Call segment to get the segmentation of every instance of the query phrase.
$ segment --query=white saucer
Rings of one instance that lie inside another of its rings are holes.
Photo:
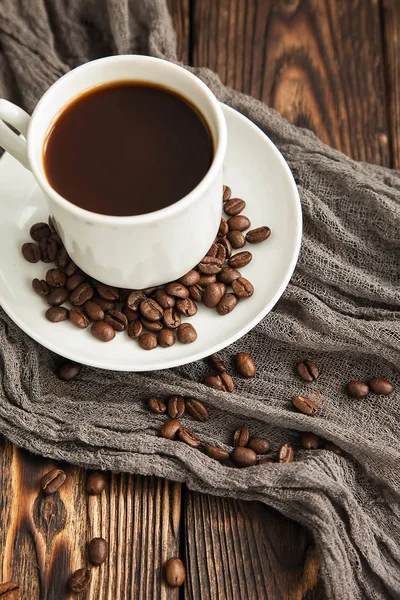
[[[252,282],[255,288],[255,296],[241,301],[231,314],[221,317],[213,310],[201,306],[196,316],[190,319],[198,333],[197,341],[189,345],[177,343],[171,348],[145,351],[123,333],[117,335],[113,341],[105,344],[95,339],[88,330],[79,330],[69,322],[54,324],[47,321],[44,314],[48,304],[32,291],[31,282],[34,277],[42,279],[50,266],[43,263],[30,264],[23,259],[20,248],[25,241],[29,241],[29,228],[34,222],[47,221],[48,213],[44,199],[31,174],[9,155],[5,154],[0,161],[0,204],[1,208],[0,231],[0,304],[17,325],[39,343],[60,355],[84,364],[106,369],[125,371],[141,371],[170,368],[203,358],[229,345],[253,328],[272,308],[284,291],[294,270],[300,248],[302,224],[300,201],[295,182],[286,162],[271,140],[247,118],[227,106],[223,106],[228,128],[228,147],[224,170],[224,181],[232,188],[233,196],[245,199],[247,203],[245,213],[251,220],[252,228],[268,224],[272,231],[270,238],[261,244],[246,246],[253,254],[253,260],[241,273]]]

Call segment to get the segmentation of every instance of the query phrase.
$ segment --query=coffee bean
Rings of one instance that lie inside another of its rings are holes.
[[[218,275],[218,281],[219,281],[227,285],[231,285],[233,281],[241,277],[241,273],[237,270],[233,268],[227,267],[223,267]]]
[[[79,594],[85,591],[88,587],[90,583],[91,577],[91,573],[90,569],[83,568],[77,570],[70,578],[68,582],[68,586],[71,592],[75,594]]]
[[[231,188],[228,186],[224,185],[223,188],[223,202],[225,202],[230,199],[231,195]]]
[[[215,275],[221,271],[222,262],[218,258],[210,256],[205,256],[202,260],[198,265],[199,271],[207,275]]]
[[[163,309],[155,300],[151,298],[147,298],[146,300],[142,300],[139,307],[140,313],[147,319],[151,321],[157,321],[162,319],[164,313]]]
[[[235,430],[233,434],[233,444],[235,447],[239,446],[243,446],[243,447],[247,445],[250,437],[248,425],[242,425]]]
[[[179,421],[172,418],[163,424],[159,431],[159,436],[166,439],[172,440],[176,439],[177,433],[181,429],[181,425]]]
[[[266,458],[262,459],[260,459],[257,464],[260,465],[266,464],[270,464],[276,462],[272,459]]]
[[[151,333],[143,333],[138,337],[139,344],[143,349],[147,350],[151,350],[156,348],[158,344],[157,342],[157,338]]]
[[[225,385],[224,384],[220,376],[221,375],[212,375],[206,377],[203,382],[204,384],[205,385],[216,390],[221,391],[226,391]]]
[[[172,330],[165,328],[158,332],[157,339],[158,345],[164,348],[170,347],[174,345],[175,341],[175,336]]]
[[[69,296],[69,291],[64,288],[54,288],[46,297],[46,299],[49,305],[55,307],[61,306],[62,304],[68,300]]]
[[[54,240],[59,248],[63,247],[63,243],[58,233],[54,232],[49,236],[49,239]]]
[[[0,583],[0,600],[21,600],[20,589],[16,583],[9,581],[11,582]]]
[[[76,379],[79,375],[82,369],[82,365],[78,363],[74,362],[66,362],[60,366],[58,370],[57,375],[61,380],[66,381],[72,381]]]
[[[66,283],[66,277],[63,271],[59,268],[55,268],[48,270],[46,274],[46,281],[49,286],[58,288],[60,287],[64,287]]]
[[[257,455],[252,449],[240,446],[235,447],[230,456],[235,465],[242,468],[253,466],[257,464]]]
[[[97,294],[105,300],[110,301],[119,301],[119,299],[120,293],[118,288],[100,283],[97,283],[96,288]]]
[[[32,280],[32,287],[36,294],[43,297],[43,296],[47,296],[50,292],[50,290],[49,286],[46,281],[35,278],[35,279]]]
[[[91,540],[88,545],[88,556],[91,563],[96,566],[99,566],[104,563],[107,558],[108,552],[108,544],[106,540],[102,537],[98,537]]]
[[[135,311],[126,306],[124,306],[122,310],[123,314],[127,317],[129,323],[137,320],[140,318],[140,315],[138,311]]]
[[[279,448],[277,454],[277,462],[280,463],[287,463],[294,462],[294,451],[290,444],[288,443],[283,443]]]
[[[184,583],[186,574],[185,573],[185,568],[181,560],[177,557],[173,557],[168,560],[165,565],[165,579],[168,585],[172,587],[180,587]]]
[[[334,442],[327,440],[326,439],[323,443],[323,447],[326,451],[327,450],[331,451],[340,456],[341,454],[342,456],[342,451],[340,447],[335,444]]]
[[[204,293],[204,289],[201,285],[197,284],[189,287],[189,293],[191,298],[196,302],[201,302]]]
[[[179,280],[180,283],[186,287],[189,287],[198,283],[200,277],[199,273],[195,270],[192,269],[182,277]]]
[[[167,411],[167,407],[165,403],[162,399],[155,397],[150,397],[147,401],[147,405],[150,411],[151,412],[155,414],[163,414]]]
[[[154,295],[159,288],[159,286],[150,286],[152,287],[145,288],[141,290],[146,296],[151,297]]]
[[[67,320],[69,312],[67,308],[59,306],[57,306],[48,309],[45,314],[46,317],[50,322],[55,323],[61,322]]]
[[[160,321],[151,321],[145,318],[146,317],[141,317],[141,321],[144,328],[151,332],[156,333],[160,332],[164,327],[163,323]]]
[[[72,305],[77,306],[81,306],[85,304],[89,300],[91,300],[94,294],[94,290],[92,286],[88,282],[84,282],[77,287],[72,292],[70,296],[70,301]]]
[[[226,294],[227,290],[227,286],[224,283],[220,282],[216,282],[219,287],[220,287],[221,293],[221,297],[222,297]]]
[[[233,216],[228,219],[227,223],[230,231],[232,231],[236,230],[242,232],[249,228],[251,224],[248,218],[243,215],[236,215],[238,216]]]
[[[248,298],[252,296],[254,292],[254,288],[250,281],[243,277],[240,277],[232,282],[232,288],[235,294],[239,298]]]
[[[318,411],[318,406],[309,398],[304,396],[298,395],[292,396],[292,405],[303,414],[311,416],[315,416]]]
[[[320,441],[320,437],[319,437],[313,433],[309,432],[303,432],[300,436],[300,443],[301,447],[308,450],[309,449],[316,449],[319,447]]]
[[[215,258],[219,260],[221,264],[224,263],[227,257],[227,251],[224,245],[217,243],[213,243],[207,254],[208,258],[209,257]]]
[[[127,328],[128,324],[128,320],[125,314],[120,311],[116,310],[111,310],[105,315],[104,322],[111,326],[114,330],[119,332],[123,331]]]
[[[197,333],[194,327],[189,323],[182,323],[177,330],[177,336],[180,343],[184,344],[188,344],[194,342],[197,338]]]
[[[189,297],[189,292],[187,288],[188,287],[186,287],[180,283],[175,282],[171,282],[173,283],[170,283],[166,286],[165,291],[170,295],[179,298],[184,299]]]
[[[232,246],[230,242],[227,237],[221,237],[223,238],[218,238],[217,243],[218,245],[223,247],[224,249],[225,247],[225,254],[226,258],[229,258],[231,256],[232,252]]]
[[[300,377],[305,381],[310,382],[318,379],[319,373],[318,368],[316,364],[307,359],[297,365],[297,370]]]
[[[169,308],[164,311],[163,320],[163,322],[166,327],[171,329],[175,329],[179,327],[181,323],[181,318],[180,314],[178,310],[174,308]]]
[[[211,367],[214,371],[218,373],[222,373],[226,371],[226,367],[223,361],[216,355],[210,355],[212,356],[208,357],[208,361]]]
[[[376,394],[383,395],[389,395],[394,391],[394,387],[389,381],[384,378],[372,378],[369,382],[369,386],[372,392]]]
[[[85,282],[85,275],[81,274],[75,274],[68,278],[68,279],[66,283],[66,288],[71,292],[77,288],[80,285]]]
[[[41,260],[45,263],[50,263],[55,261],[58,251],[58,247],[55,241],[49,238],[44,238],[40,240],[39,245],[41,252]]]
[[[204,291],[203,297],[203,301],[204,305],[208,308],[213,308],[217,306],[223,296],[223,291],[220,286],[218,282],[207,285]]]
[[[91,319],[95,321],[101,321],[103,320],[105,315],[103,310],[98,303],[97,303],[92,300],[88,300],[83,306],[85,312],[87,316]]]
[[[89,318],[87,316],[81,308],[77,307],[72,307],[72,308],[69,313],[69,319],[73,324],[79,328],[83,329],[88,327],[90,322]]]
[[[31,226],[30,231],[30,236],[31,236],[33,240],[37,241],[37,242],[44,238],[46,238],[50,236],[52,232],[51,229],[48,224],[43,222],[39,222]]]
[[[225,461],[229,459],[229,452],[218,447],[209,444],[205,444],[204,446],[204,450],[207,455],[211,458],[218,461],[222,462]]]
[[[206,256],[210,256],[215,257],[217,256],[218,249],[217,247],[217,243],[215,242],[214,241],[210,248],[206,254]]]
[[[142,323],[139,321],[132,321],[129,325],[127,330],[128,336],[132,339],[137,339],[141,336],[143,329]]]
[[[155,295],[155,299],[160,306],[164,309],[175,307],[176,299],[175,297],[170,295],[164,290],[158,290]],[[197,275],[199,275],[198,272]]]
[[[227,215],[231,216],[235,216],[240,214],[244,209],[246,205],[245,201],[239,198],[232,198],[230,199],[224,203],[224,211]]]
[[[142,291],[138,290],[134,290],[129,294],[127,298],[126,303],[129,308],[133,310],[139,310],[140,303],[147,298],[146,297],[145,295]]]
[[[68,277],[71,277],[78,272],[78,268],[74,261],[70,260],[67,265],[65,269],[65,272]]]
[[[221,299],[217,306],[217,310],[218,314],[223,316],[231,312],[235,308],[238,303],[238,299],[235,295],[231,293],[226,293]]]
[[[246,234],[246,241],[249,243],[254,244],[259,243],[269,238],[271,233],[271,232],[270,228],[266,226],[262,226],[262,227],[257,228],[250,231]]]
[[[248,378],[254,377],[256,373],[256,366],[252,357],[249,353],[241,352],[236,355],[236,366],[238,371],[243,377]]]
[[[178,299],[176,303],[176,308],[181,314],[189,317],[194,316],[197,312],[198,311],[197,306],[193,301],[192,299],[188,298],[184,299]]]
[[[41,250],[40,248],[37,244],[33,243],[24,243],[21,249],[23,256],[27,262],[32,263],[37,263],[41,258]]]
[[[227,221],[223,218],[221,218],[219,229],[217,235],[217,237],[222,237],[226,236],[229,231],[229,227]]]
[[[178,395],[174,395],[169,398],[168,403],[168,415],[173,419],[178,419],[184,414],[185,410],[185,401],[183,397]]]
[[[241,268],[246,266],[250,263],[252,259],[252,254],[247,251],[243,251],[238,253],[231,256],[228,261],[228,265],[232,268],[237,268],[235,269]]]
[[[101,494],[104,490],[106,486],[107,482],[107,476],[105,472],[100,471],[96,470],[89,473],[86,483],[86,490],[89,495],[94,495],[96,496]]]
[[[369,393],[369,389],[368,385],[360,381],[349,381],[346,386],[346,391],[347,395],[353,398],[360,399],[366,398]]]
[[[104,322],[98,321],[93,324],[91,328],[91,332],[94,337],[103,342],[109,342],[113,340],[115,336],[115,331],[112,326]]]
[[[246,240],[244,234],[240,231],[236,230],[232,230],[227,234],[227,238],[231,245],[233,249],[239,249],[245,246],[246,242]]]
[[[64,471],[60,469],[52,469],[43,476],[40,483],[43,494],[50,495],[56,492],[64,483],[66,479],[66,475]]]
[[[200,401],[193,398],[191,398],[186,401],[186,408],[190,415],[197,421],[203,422],[207,420],[209,415],[207,409],[204,404]]]
[[[92,299],[103,311],[105,313],[116,308],[116,303],[111,301],[104,300],[104,299],[97,295],[94,295]]]
[[[270,448],[270,443],[266,438],[260,437],[250,437],[249,441],[248,442],[247,447],[250,448],[259,455],[267,454],[269,452]]]
[[[56,257],[56,262],[57,266],[63,269],[65,269],[67,266],[70,260],[70,258],[65,248],[63,247],[58,250]]]
[[[235,388],[232,377],[226,372],[220,373],[220,377],[224,386],[225,390],[226,391],[233,392]]]
[[[178,432],[178,439],[193,448],[198,448],[201,444],[200,440],[198,438],[193,432],[188,429],[184,428],[181,428]]]
[[[217,281],[217,276],[214,274],[209,275],[201,274],[199,281],[199,285],[203,288],[204,288],[208,285]]]

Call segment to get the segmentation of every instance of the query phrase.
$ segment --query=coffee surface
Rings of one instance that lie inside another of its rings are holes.
[[[213,144],[208,126],[199,111],[184,98],[166,88],[142,82],[120,82],[94,88],[75,99],[57,117],[48,133],[44,147],[44,168],[49,183],[59,194],[77,206],[96,213],[118,216],[138,215],[155,211],[175,203],[195,188],[209,170],[213,157]]]

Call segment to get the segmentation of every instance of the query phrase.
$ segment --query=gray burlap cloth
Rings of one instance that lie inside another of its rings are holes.
[[[79,381],[63,384],[53,374],[56,357],[29,338],[1,312],[0,317],[1,394],[0,405],[0,431],[16,444],[40,454],[90,467],[157,475],[186,483],[193,490],[249,500],[261,500],[311,529],[320,552],[322,573],[328,597],[341,600],[400,598],[400,174],[377,166],[359,163],[324,145],[311,132],[294,127],[261,102],[224,87],[215,74],[203,68],[194,72],[207,83],[219,99],[248,116],[270,136],[284,154],[298,182],[304,217],[304,232],[301,256],[290,284],[274,310],[256,328],[224,353],[228,357],[241,350],[253,351],[259,371],[254,381],[237,380],[237,390],[233,394],[216,392],[199,383],[208,370],[204,361],[168,371],[135,374],[107,372],[85,367]],[[116,53],[147,53],[175,61],[176,39],[164,0],[71,0],[67,2],[48,0],[0,0],[0,94],[32,110],[40,95],[65,71],[89,60]],[[221,465],[187,445],[158,438],[156,432],[165,418],[149,414],[142,400],[151,394],[179,393],[204,399],[210,407],[211,419],[205,423],[186,422],[202,440],[229,448],[231,430],[246,421],[253,433],[268,436],[274,449],[286,439],[296,444],[297,432],[311,430],[336,443],[347,453],[341,457],[325,450],[299,451],[293,464],[234,469]],[[352,400],[343,393],[343,384],[353,378],[365,379],[375,375],[388,377],[398,388],[391,396]],[[320,394],[321,411],[314,419],[290,410],[290,397],[296,393],[306,393],[311,389]],[[321,378],[309,387],[294,375],[294,364],[307,355],[321,365]]]

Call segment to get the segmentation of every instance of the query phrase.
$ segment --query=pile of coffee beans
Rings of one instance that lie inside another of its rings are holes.
[[[250,228],[250,220],[241,213],[247,204],[241,198],[232,198],[230,187],[223,186],[223,205],[227,220],[222,218],[216,238],[206,256],[191,270],[177,281],[141,290],[126,290],[104,284],[88,276],[71,260],[50,218],[48,223],[35,223],[30,230],[32,241],[22,245],[22,254],[29,263],[36,263],[40,260],[46,264],[55,263],[56,267],[49,268],[44,279],[33,279],[32,284],[33,291],[44,298],[50,306],[44,314],[49,321],[56,323],[68,320],[81,330],[90,327],[92,335],[102,342],[111,342],[118,332],[126,331],[129,338],[136,340],[143,349],[151,350],[159,346],[163,348],[171,347],[178,338],[179,343],[188,344],[198,339],[194,326],[181,320],[195,316],[198,310],[197,303],[202,303],[208,308],[213,308],[222,316],[230,313],[240,301],[252,297],[255,287],[238,271],[252,261],[252,253],[243,249],[246,244],[257,244],[269,238],[271,231],[265,226],[243,233]]]

